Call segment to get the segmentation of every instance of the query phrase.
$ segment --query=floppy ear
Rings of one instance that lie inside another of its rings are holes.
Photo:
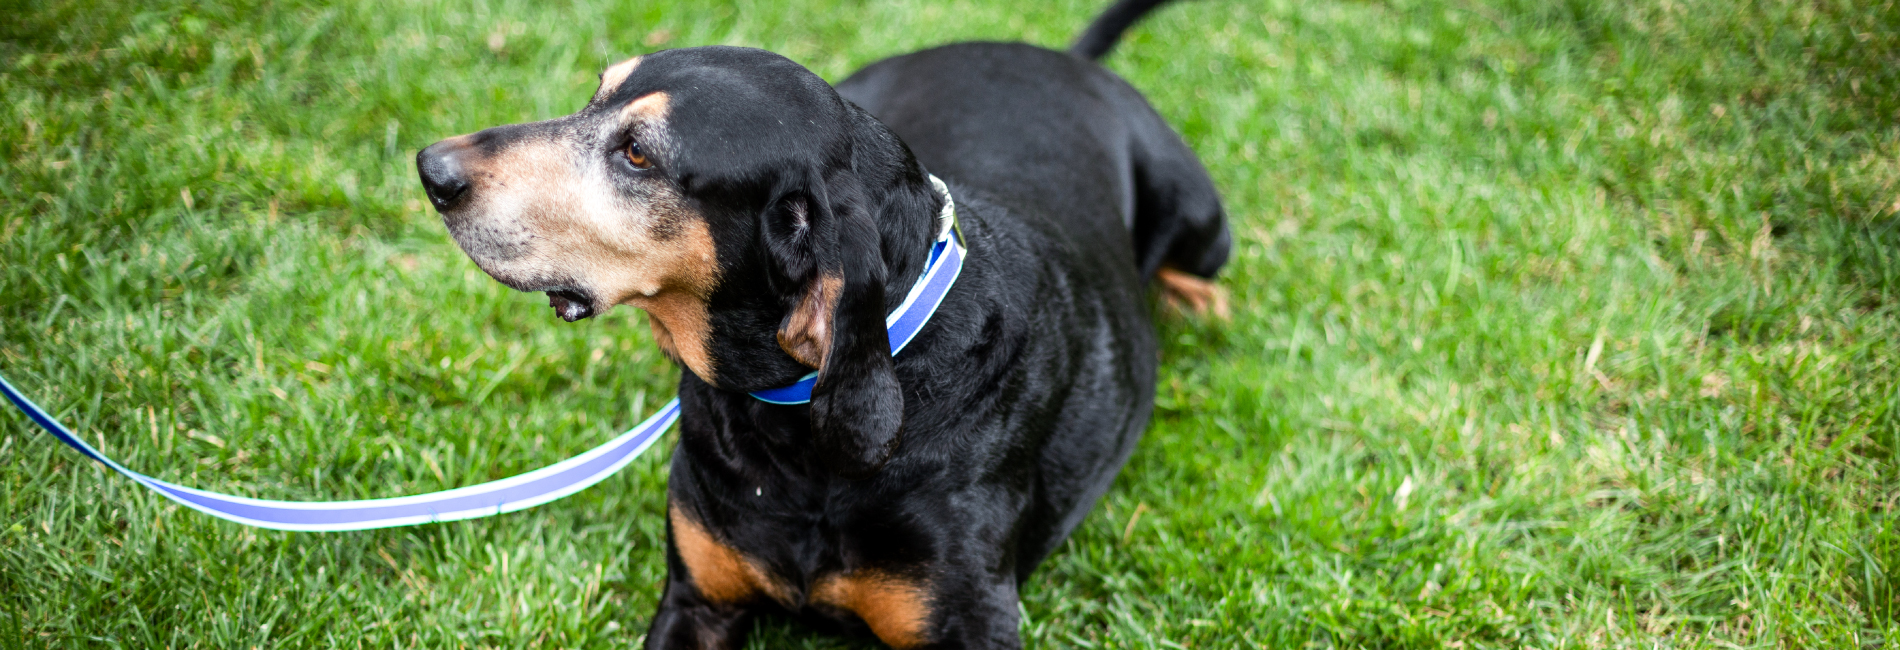
[[[811,430],[820,455],[834,472],[852,478],[870,475],[880,468],[894,451],[903,422],[903,395],[894,371],[884,313],[886,270],[882,257],[880,236],[862,186],[845,170],[823,179],[813,170],[801,191],[784,195],[766,220],[772,255],[786,277],[801,282],[777,333],[780,346],[796,360],[819,371],[810,402]]]

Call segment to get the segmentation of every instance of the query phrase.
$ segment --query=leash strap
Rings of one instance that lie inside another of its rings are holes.
[[[569,496],[612,476],[653,445],[680,417],[679,401],[676,397],[635,427],[602,445],[559,463],[523,474],[478,485],[413,496],[365,500],[308,502],[256,499],[201,490],[158,479],[127,468],[90,445],[0,376],[0,392],[40,427],[65,444],[118,473],[186,507],[232,522],[261,528],[297,531],[351,531],[485,517],[528,508]],[[903,304],[887,319],[893,355],[916,336],[941,303],[960,272],[966,251],[957,231],[953,206],[947,187],[933,175],[931,183],[946,199],[940,218],[942,226],[924,274],[908,294]],[[808,403],[815,372],[792,386],[753,393],[758,399],[777,404]]]
[[[86,456],[186,507],[229,521],[262,528],[298,531],[350,531],[484,517],[529,508],[573,494],[613,475],[646,450],[678,419],[678,399],[672,400],[642,423],[604,444],[566,461],[527,473],[473,486],[407,497],[345,501],[309,502],[255,499],[190,488],[133,471],[99,452],[0,377],[0,392],[44,430]]]

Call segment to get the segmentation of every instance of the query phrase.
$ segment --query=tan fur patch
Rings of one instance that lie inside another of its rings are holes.
[[[636,56],[606,68],[600,76],[600,84],[591,101],[600,101],[615,92],[625,80],[640,63],[642,57]]]
[[[717,265],[709,232],[703,222],[694,221],[685,236],[675,241],[686,254],[677,270],[688,280],[679,290],[658,292],[652,296],[636,295],[629,298],[627,304],[646,310],[655,342],[666,355],[685,366],[707,383],[716,385],[716,370],[710,351],[711,328],[706,300],[716,282]]]
[[[922,583],[879,571],[858,571],[847,575],[826,577],[813,586],[812,601],[845,609],[859,616],[880,640],[896,648],[916,647],[925,643],[928,621],[931,611],[928,592]]]
[[[1155,274],[1164,301],[1175,310],[1197,316],[1205,316],[1210,313],[1221,321],[1231,318],[1227,291],[1212,281],[1163,265]]]
[[[756,561],[714,539],[699,523],[675,506],[669,506],[669,518],[672,524],[674,545],[689,573],[689,579],[706,600],[719,604],[738,604],[750,601],[761,594],[782,603],[789,604],[789,590],[769,575]]]
[[[442,142],[449,144],[458,149],[465,148],[472,145],[474,139],[472,134],[463,134],[444,139]]]
[[[664,92],[654,92],[643,96],[631,102],[621,110],[620,115],[622,123],[630,122],[640,119],[655,121],[664,120],[668,113],[670,105],[670,96]]]
[[[778,342],[786,352],[801,363],[814,369],[822,368],[831,345],[833,315],[842,290],[842,278],[835,275],[822,275],[808,286],[806,294],[787,316],[777,335]]]

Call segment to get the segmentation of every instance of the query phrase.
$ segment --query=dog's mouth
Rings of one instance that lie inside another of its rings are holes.
[[[597,307],[597,302],[592,292],[584,288],[576,287],[573,281],[554,281],[525,278],[510,274],[490,272],[490,275],[503,284],[518,291],[529,292],[544,292],[548,297],[549,305],[559,317],[568,322],[573,322],[594,316],[604,310]]]
[[[560,318],[568,322],[573,322],[593,316],[597,313],[593,305],[594,301],[591,297],[580,291],[568,289],[546,291],[550,306]]]

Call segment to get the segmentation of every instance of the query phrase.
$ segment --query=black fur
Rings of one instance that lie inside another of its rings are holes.
[[[668,581],[646,642],[649,648],[742,648],[752,614],[777,609],[832,630],[865,630],[853,613],[814,601],[814,588],[828,576],[876,574],[925,586],[929,616],[918,640],[926,648],[1019,647],[1017,587],[1089,512],[1129,456],[1151,416],[1158,351],[1144,296],[1147,281],[1163,265],[1211,279],[1227,259],[1229,240],[1218,193],[1193,153],[1132,87],[1091,60],[1154,2],[1123,2],[1097,22],[1073,55],[1020,44],[964,42],[874,63],[833,88],[797,64],[768,52],[722,46],[648,54],[600,110],[611,110],[652,92],[666,92],[671,101],[664,144],[653,151],[657,166],[706,219],[716,247],[721,281],[709,300],[716,386],[687,371],[680,382],[680,442],[672,461],[668,503],[698,521],[719,543],[750,558],[784,590],[779,597],[715,603],[698,590],[669,525]],[[922,271],[941,203],[924,170],[948,182],[970,253],[960,278],[930,322],[899,356],[892,357],[882,324]],[[779,348],[777,330],[814,281],[842,278],[832,341],[809,406],[767,405],[745,392],[789,384],[810,370]]]
[[[1100,15],[1077,39],[1069,50],[1072,54],[1091,60],[1099,60],[1111,50],[1122,34],[1148,12],[1171,0],[1121,0]]]

